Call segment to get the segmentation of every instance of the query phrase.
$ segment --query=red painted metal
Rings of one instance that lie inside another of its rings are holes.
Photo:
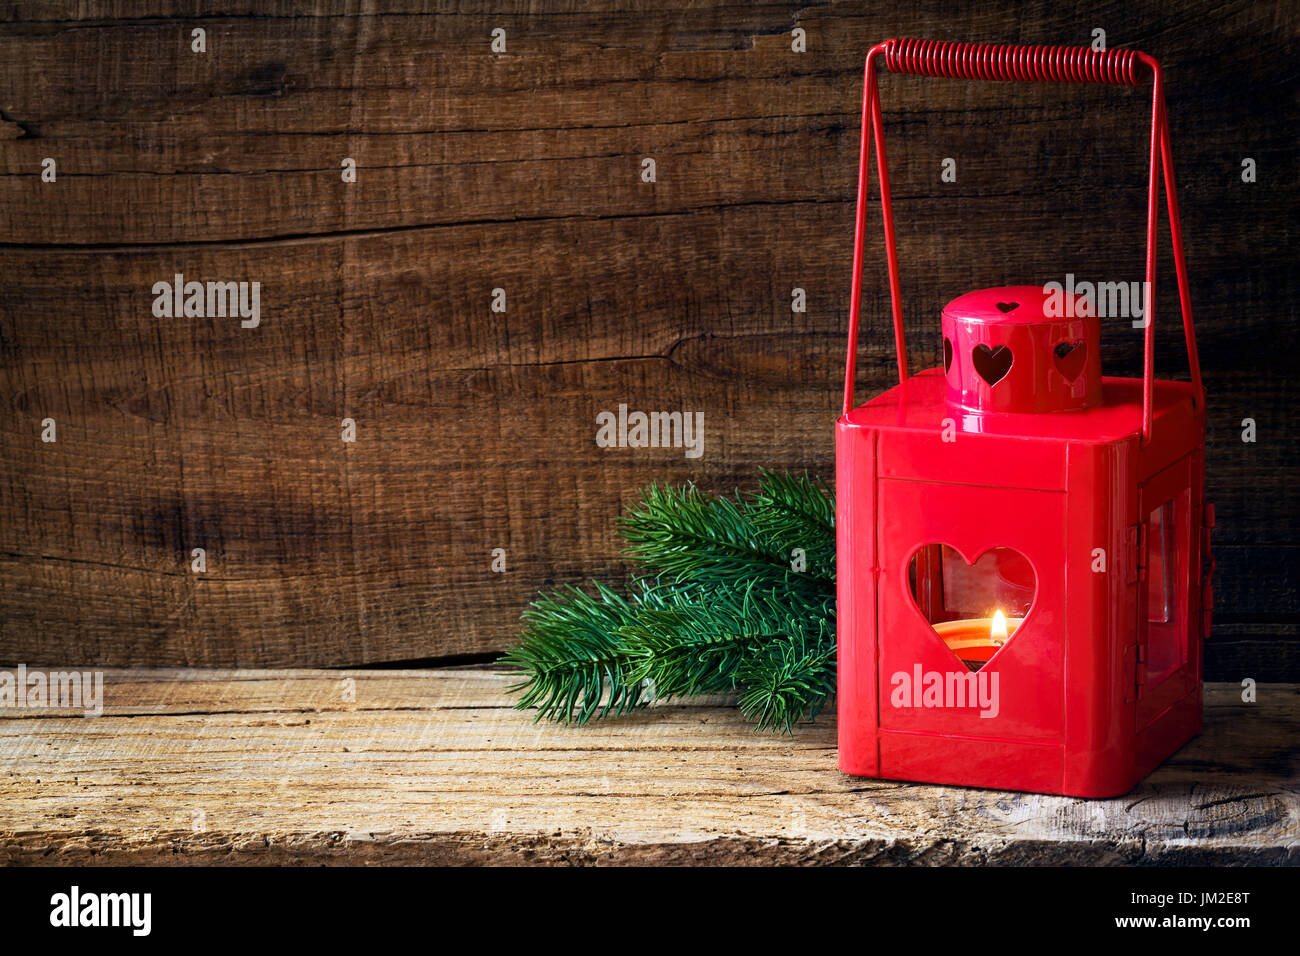
[[[1037,285],[970,292],[951,302],[942,312],[942,331],[948,402],[966,412],[1045,412],[1081,409],[1097,404],[1101,399],[1100,323],[1081,299],[1062,293],[1059,297],[1064,317],[1048,315],[1053,298]]]
[[[1141,52],[891,40],[873,47],[866,60],[851,310],[843,414],[837,423],[837,514],[840,767],[858,775],[1101,797],[1124,793],[1201,728],[1201,640],[1208,635],[1212,602],[1210,532],[1215,517],[1203,498],[1204,398],[1192,317],[1159,63]],[[1085,308],[1062,307],[1038,286],[973,291],[950,302],[941,315],[943,366],[909,375],[876,61],[882,54],[890,71],[938,77],[1138,85],[1148,73],[1153,81],[1149,160],[1143,378],[1102,377],[1099,321]],[[899,380],[895,387],[855,409],[853,399],[871,141],[874,137]],[[1160,175],[1164,176],[1191,382],[1157,381],[1154,376],[1155,236]]]

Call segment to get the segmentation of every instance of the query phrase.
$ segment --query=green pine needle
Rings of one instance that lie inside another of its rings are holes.
[[[758,594],[752,587],[741,593],[730,591],[675,592],[679,600],[661,609],[647,609],[619,631],[636,662],[629,677],[652,682],[657,697],[666,698],[736,690],[738,670],[770,643],[787,638],[791,632],[788,608],[773,596]]]
[[[742,712],[761,730],[782,729],[791,734],[795,723],[814,718],[834,688],[834,629],[828,636],[801,631],[791,638],[767,644],[739,670],[738,677],[744,687],[739,702]]]
[[[702,577],[725,579],[735,575],[766,574],[786,563],[784,556],[774,551],[744,509],[728,498],[708,499],[692,485],[676,488],[653,485],[643,493],[643,501],[621,520],[621,530],[629,545],[627,553],[645,563],[649,572],[682,582],[697,582]]]
[[[542,595],[523,616],[526,627],[519,644],[506,654],[504,660],[513,665],[525,679],[509,690],[522,693],[517,708],[538,707],[537,719],[546,718],[567,723],[585,724],[593,715],[622,714],[644,704],[641,684],[625,678],[630,658],[618,635],[619,629],[633,619],[636,607],[599,582],[595,598],[573,587],[567,594]]]
[[[796,548],[802,548],[806,555],[808,575],[820,581],[834,584],[835,564],[834,500],[824,483],[806,475],[797,477],[764,471],[752,505],[752,520],[763,529],[781,551],[788,555]]]
[[[676,487],[651,486],[619,522],[630,554],[645,567],[645,576],[633,580],[629,599],[598,583],[594,597],[578,589],[540,597],[524,615],[520,643],[505,656],[522,678],[511,690],[520,694],[518,708],[537,707],[537,717],[578,724],[645,706],[652,690],[660,699],[737,690],[741,712],[759,728],[792,731],[796,723],[814,717],[833,690],[835,653],[834,500],[825,485],[816,479],[763,472],[755,495],[710,498],[691,485]]]

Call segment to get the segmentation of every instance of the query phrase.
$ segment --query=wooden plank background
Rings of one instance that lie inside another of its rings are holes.
[[[83,0],[0,4],[0,661],[70,665],[331,666],[487,656],[510,643],[521,610],[539,587],[623,575],[613,518],[639,485],[692,479],[716,491],[748,483],[760,465],[832,474],[832,436],[843,358],[863,52],[887,36],[1085,45],[1099,26],[1111,45],[1144,49],[1166,64],[1174,146],[1209,403],[1208,495],[1219,505],[1216,635],[1206,653],[1208,678],[1300,679],[1297,519],[1295,218],[1297,5],[1278,2],[1104,3],[750,3],[377,3]],[[1140,280],[1145,186],[1146,92],[883,77],[911,350],[934,360],[941,304],[973,287],[1063,279]],[[597,448],[594,416],[623,402],[636,409],[704,411],[705,453]],[[152,285],[180,271],[189,279],[262,282],[262,325],[244,330],[237,319],[154,318]],[[890,385],[891,342],[878,222],[873,205],[859,387],[863,396]],[[1162,233],[1159,373],[1185,375],[1167,239]],[[1104,330],[1107,373],[1138,372],[1141,338],[1122,321]],[[491,549],[506,548],[508,572],[491,573]],[[189,572],[194,547],[207,549],[207,573]],[[189,51],[193,27],[207,30],[207,53]],[[1242,158],[1257,160],[1258,183],[1241,182]],[[342,158],[357,159],[357,183],[341,182]],[[957,183],[939,181],[943,158],[957,160]],[[808,312],[791,313],[792,288],[806,289]],[[642,158],[657,160],[657,183],[640,181]],[[58,442],[40,441],[42,419],[58,421]],[[490,52],[493,28],[507,30],[507,53]],[[357,443],[339,440],[344,417],[357,420]],[[1244,417],[1257,420],[1258,442],[1240,441]],[[504,316],[488,308],[496,287],[508,291]],[[43,158],[57,160],[57,182],[40,181]],[[793,28],[807,31],[807,53],[791,51]]]

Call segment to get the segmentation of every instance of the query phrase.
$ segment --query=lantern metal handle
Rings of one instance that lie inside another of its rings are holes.
[[[1160,65],[1154,58],[1134,50],[1094,51],[1085,47],[1006,45],[891,39],[874,46],[866,56],[851,301],[844,403],[844,414],[852,410],[860,305],[870,140],[874,136],[900,384],[908,375],[893,217],[875,59],[882,53],[890,72],[967,79],[1089,83],[1132,86],[1140,84],[1139,65],[1150,70],[1153,82],[1147,213],[1142,443],[1150,442],[1153,417],[1154,371],[1154,320],[1159,169],[1163,175],[1195,407],[1203,408],[1204,393],[1195,338]]]

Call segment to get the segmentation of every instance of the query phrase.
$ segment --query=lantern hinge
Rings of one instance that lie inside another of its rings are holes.
[[[1126,675],[1124,699],[1126,703],[1133,703],[1141,697],[1145,680],[1145,651],[1142,644],[1131,644],[1126,646],[1124,658]]]
[[[1126,580],[1127,584],[1135,584],[1145,579],[1145,525],[1140,523],[1128,527],[1127,531]]]

